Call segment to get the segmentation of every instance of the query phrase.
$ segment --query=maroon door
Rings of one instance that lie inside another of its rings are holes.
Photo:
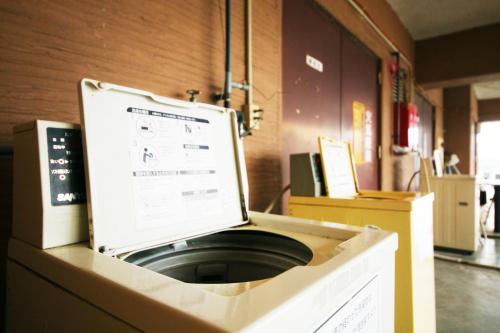
[[[282,177],[284,186],[289,183],[289,155],[293,153],[312,152],[318,152],[317,136],[322,135],[340,139],[340,28],[332,22],[330,17],[316,6],[313,1],[301,0],[284,1],[283,6],[283,115],[282,124]]]
[[[341,62],[341,104],[341,137],[343,141],[350,142],[353,149],[360,188],[374,190],[379,189],[378,126],[379,117],[378,106],[379,89],[378,84],[378,71],[379,63],[378,58],[374,55],[363,45],[348,33],[344,31],[341,38],[341,47],[342,51]]]
[[[378,88],[377,83],[378,59],[361,44],[355,40],[326,12],[311,0],[288,0],[283,2],[283,91],[282,148],[282,180],[284,185],[289,184],[289,155],[293,153],[318,152],[317,136],[327,136],[352,142],[357,137],[357,146],[362,147],[363,160],[357,166],[358,175],[362,189],[375,189],[379,188],[378,171]],[[363,137],[371,136],[369,140],[361,145],[359,132],[353,132],[353,102],[358,106],[364,106],[363,116]],[[283,198],[283,211],[287,212],[286,204],[287,198]]]

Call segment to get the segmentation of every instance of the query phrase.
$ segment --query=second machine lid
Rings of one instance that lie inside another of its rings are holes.
[[[157,96],[147,92],[92,80],[85,79],[81,81],[82,126],[86,169],[91,245],[94,250],[114,255],[212,232],[232,226],[244,224],[248,221],[246,209],[248,187],[241,145],[236,126],[236,116],[234,111],[211,105],[187,102]]]

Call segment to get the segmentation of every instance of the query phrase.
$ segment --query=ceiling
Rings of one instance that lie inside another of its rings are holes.
[[[387,0],[415,40],[419,40],[473,28],[497,22],[500,22],[500,0],[391,0]]]
[[[474,84],[473,86],[477,99],[480,100],[498,98],[500,98],[500,81],[492,81],[490,82],[483,82]]]

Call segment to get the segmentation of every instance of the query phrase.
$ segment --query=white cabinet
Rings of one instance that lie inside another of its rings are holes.
[[[479,202],[478,198],[479,194],[478,186],[474,177],[462,175],[448,175],[441,177],[430,177],[430,191],[435,192],[434,209],[434,245],[436,246],[469,251],[474,251],[478,248],[480,234],[479,231]]]

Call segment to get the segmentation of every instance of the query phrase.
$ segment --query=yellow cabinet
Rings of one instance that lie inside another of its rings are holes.
[[[291,196],[289,200],[289,215],[359,226],[373,225],[383,229],[397,232],[399,245],[396,253],[395,300],[395,331],[401,333],[409,333],[413,332],[430,333],[435,332],[435,301],[434,278],[433,237],[433,194],[419,194],[404,192],[387,192],[369,191],[352,198],[302,197]]]

